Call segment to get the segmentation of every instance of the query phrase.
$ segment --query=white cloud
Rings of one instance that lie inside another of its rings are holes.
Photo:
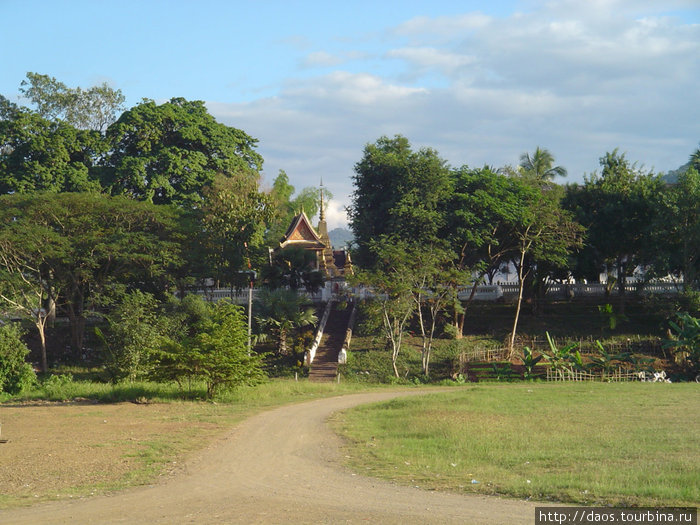
[[[548,148],[569,172],[568,181],[577,181],[598,167],[598,158],[616,147],[649,168],[666,171],[682,165],[700,141],[697,124],[700,120],[700,26],[666,15],[663,3],[620,1],[569,1],[552,3],[499,19],[476,13],[456,17],[414,18],[386,31],[381,43],[386,49],[371,56],[352,47],[333,54],[318,52],[307,55],[307,63],[332,68],[326,75],[289,79],[276,96],[244,104],[209,104],[216,117],[261,139],[259,149],[265,160],[265,176],[270,182],[282,168],[298,188],[318,185],[321,177],[335,196],[327,213],[333,228],[345,221],[343,209],[351,201],[353,165],[361,159],[363,146],[383,135],[404,134],[415,147],[432,146],[453,165],[516,164],[521,153],[539,146]],[[354,70],[332,69],[352,57]],[[443,78],[443,83],[434,82],[433,76]]]
[[[302,67],[310,68],[317,67],[332,67],[340,64],[344,61],[341,57],[322,51],[319,51],[308,54],[301,62]]]

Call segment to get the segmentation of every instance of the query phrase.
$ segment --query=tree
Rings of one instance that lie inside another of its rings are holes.
[[[678,276],[683,276],[685,290],[699,289],[700,283],[700,174],[696,169],[691,167],[688,171],[679,175],[677,183],[663,190],[661,206],[652,231],[654,243],[657,253],[663,253],[663,270]]]
[[[265,228],[273,213],[270,196],[259,191],[258,181],[247,174],[235,174],[229,178],[219,175],[214,178],[212,185],[203,191],[204,199],[201,210],[202,240],[217,282],[222,281],[234,287],[241,271],[247,268],[252,252],[256,252],[263,247]]]
[[[366,308],[366,312],[369,316],[379,320],[385,337],[391,348],[391,359],[393,371],[396,378],[400,377],[398,370],[397,363],[407,325],[413,315],[415,306],[412,269],[407,263],[408,255],[405,251],[405,244],[399,245],[397,239],[388,236],[384,236],[370,244],[369,248],[376,261],[375,267],[370,270],[358,270],[354,276],[353,281],[369,288],[373,295]]]
[[[535,261],[547,261],[553,263],[566,264],[569,252],[580,245],[582,231],[570,213],[561,208],[557,193],[523,181],[520,191],[521,205],[517,210],[510,225],[513,237],[517,240],[517,258],[515,262],[518,273],[519,289],[515,315],[509,343],[509,353],[513,354],[526,277],[533,267],[526,265],[526,257],[530,254]]]
[[[638,266],[644,266],[652,261],[656,248],[651,242],[653,238],[651,231],[659,206],[656,200],[664,192],[661,179],[643,171],[615,149],[600,158],[601,174],[595,173],[586,178],[583,186],[568,186],[564,206],[575,213],[577,221],[587,229],[587,250],[583,253],[591,259],[584,265],[592,269],[590,273],[606,270],[609,274],[616,270],[618,291],[621,297],[626,293],[626,277]],[[615,279],[609,278],[609,284],[615,283]]]
[[[112,197],[89,193],[62,193],[49,195],[39,193],[30,195],[19,194],[0,196],[0,243],[16,260],[21,260],[25,269],[35,268],[36,272],[28,272],[24,275],[35,284],[44,282],[48,297],[57,297],[71,321],[71,345],[76,352],[82,347],[87,309],[88,311],[116,285],[122,287],[138,287],[146,291],[163,293],[171,278],[171,271],[180,264],[179,251],[178,215],[172,208],[155,206],[122,197]],[[9,272],[10,268],[6,263],[2,269]]]
[[[413,151],[407,138],[398,135],[393,138],[382,137],[374,143],[365,146],[362,159],[355,165],[353,181],[355,187],[349,212],[350,222],[358,248],[353,257],[358,265],[369,268],[377,262],[370,247],[371,242],[385,235],[391,235],[398,239],[414,241],[419,244],[436,244],[437,234],[444,222],[443,208],[450,191],[449,169],[446,163],[434,150],[427,148]]]
[[[98,132],[78,129],[63,121],[50,121],[29,110],[6,103],[0,123],[0,194],[42,191],[62,192],[69,191],[97,191],[101,189],[99,177],[100,171],[97,165],[101,157],[106,151],[106,145]]]
[[[458,302],[456,289],[454,296],[454,322],[457,338],[461,338],[468,308],[475,295],[477,286],[487,279],[491,282],[502,266],[509,262],[518,245],[517,240],[512,233],[512,226],[523,199],[521,194],[523,186],[519,178],[501,175],[488,166],[478,169],[471,169],[465,166],[451,172],[453,191],[447,202],[447,215],[445,229],[439,236],[447,239],[454,254],[454,265],[457,270],[473,274],[471,292],[464,306]]]
[[[560,176],[565,177],[567,173],[566,169],[560,166],[553,166],[554,162],[554,156],[546,149],[538,146],[532,156],[527,152],[522,154],[520,158],[520,166],[524,176],[540,182],[551,182],[555,177]]]
[[[107,129],[107,136],[111,143],[111,153],[107,162],[107,184],[113,194],[126,195],[139,200],[145,200],[158,204],[175,204],[188,208],[201,206],[204,200],[204,190],[212,184],[217,175],[228,177],[247,174],[255,181],[264,159],[255,151],[257,140],[240,130],[217,122],[208,112],[203,101],[188,101],[182,98],[174,98],[169,102],[159,105],[152,101],[145,101],[123,113],[119,119]]]
[[[257,320],[261,327],[275,334],[277,338],[277,350],[279,355],[288,355],[287,344],[288,336],[294,329],[314,324],[318,321],[312,307],[308,306],[307,299],[293,290],[282,288],[271,290],[267,288],[263,288],[258,291],[256,309],[258,313]]]
[[[410,248],[397,243],[392,251],[396,259],[404,259],[409,268],[408,274],[412,280],[411,287],[411,294],[421,334],[422,344],[421,348],[422,372],[427,378],[430,374],[430,361],[432,354],[432,346],[438,321],[447,304],[449,298],[453,292],[456,284],[463,284],[466,280],[465,272],[460,272],[452,267],[452,256],[448,251],[431,246],[414,246]]]
[[[113,381],[117,382],[125,379],[131,382],[147,378],[153,371],[156,365],[155,358],[159,349],[163,343],[163,329],[158,326],[158,315],[157,311],[158,303],[152,295],[138,290],[134,290],[124,296],[120,302],[115,306],[107,317],[109,324],[109,333],[105,337],[97,330],[106,348],[105,366]]]
[[[50,120],[61,120],[79,129],[93,130],[101,133],[115,120],[118,112],[122,111],[125,98],[121,91],[111,88],[106,83],[84,90],[80,88],[70,88],[50,76],[29,72],[26,79],[21,82],[20,91],[28,100],[36,106],[38,115]]]
[[[4,235],[0,236],[0,303],[11,310],[31,320],[36,326],[40,341],[41,361],[41,368],[44,373],[48,370],[46,339],[46,325],[49,318],[50,309],[49,304],[54,304],[57,291],[52,281],[49,269],[46,264],[46,253],[44,249],[51,250],[51,241],[55,240],[51,234],[46,235],[33,230],[34,236],[29,236],[25,243],[39,242],[26,250],[18,249],[15,244],[16,239],[10,236]]]

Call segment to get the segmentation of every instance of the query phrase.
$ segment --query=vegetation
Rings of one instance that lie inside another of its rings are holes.
[[[352,467],[364,473],[428,489],[495,494],[589,505],[661,506],[693,506],[700,496],[700,467],[695,436],[700,430],[699,419],[687,415],[697,413],[695,385],[603,384],[528,384],[519,385],[489,385],[359,407],[336,417],[334,425],[351,440],[346,454]]]
[[[0,393],[19,394],[28,389],[36,384],[36,376],[33,369],[25,360],[30,351],[21,339],[21,332],[18,326],[11,324],[4,324],[0,326]]]

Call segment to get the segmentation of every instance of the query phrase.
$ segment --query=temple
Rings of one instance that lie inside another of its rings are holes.
[[[345,280],[346,276],[353,275],[352,264],[349,252],[345,249],[339,250],[333,250],[329,236],[325,215],[323,186],[321,183],[321,194],[318,229],[315,229],[303,210],[295,216],[279,246],[281,250],[289,246],[299,246],[316,252],[316,269],[322,272],[327,280]]]

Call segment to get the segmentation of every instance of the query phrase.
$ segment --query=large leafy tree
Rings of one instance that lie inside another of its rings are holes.
[[[258,265],[262,263],[261,251],[263,244],[266,224],[271,220],[273,213],[270,196],[259,191],[258,180],[245,173],[227,177],[220,175],[216,176],[211,186],[204,189],[204,200],[199,213],[202,229],[200,239],[209,260],[208,268],[214,271],[213,277],[217,280],[233,286],[241,284],[239,279],[241,270],[247,269],[253,257]]]
[[[630,161],[616,149],[600,158],[601,174],[593,173],[582,186],[574,185],[568,187],[564,204],[567,209],[574,211],[577,219],[587,230],[587,246],[579,255],[580,260],[578,266],[588,273],[588,277],[594,277],[596,273],[605,270],[610,274],[616,271],[616,278],[610,278],[608,282],[617,282],[619,295],[625,295],[627,278],[637,266],[646,265],[653,261],[655,249],[652,243],[653,236],[651,231],[659,208],[657,199],[663,192],[663,182]]]
[[[522,302],[525,284],[529,274],[536,269],[538,265],[546,264],[558,266],[566,266],[569,254],[581,245],[583,230],[573,218],[572,214],[561,207],[559,193],[524,180],[519,188],[520,204],[510,221],[511,235],[517,241],[514,261],[518,274],[519,289],[514,320],[509,341],[509,349],[512,356]]]
[[[38,191],[50,191],[54,192],[100,190],[98,163],[107,148],[99,132],[78,129],[66,122],[57,120],[48,120],[37,113],[17,106],[4,99],[0,103],[0,194],[13,193],[24,193]]]
[[[436,244],[437,235],[444,222],[444,206],[450,191],[449,169],[446,163],[435,150],[427,148],[414,151],[406,137],[396,136],[392,138],[382,137],[374,143],[365,146],[363,157],[355,166],[354,183],[355,187],[349,212],[351,228],[358,246],[355,262],[361,266],[369,267],[376,263],[376,257],[370,248],[370,243],[383,235],[392,235],[399,239],[414,241],[420,244]]]
[[[657,254],[660,255],[662,271],[671,273],[684,279],[684,286],[686,290],[698,289],[700,285],[700,173],[692,167],[687,171],[679,175],[677,182],[663,191],[661,206],[654,225],[653,234]]]
[[[175,98],[159,106],[153,101],[145,101],[122,114],[118,120],[107,129],[107,136],[111,143],[111,154],[108,160],[109,174],[107,184],[113,194],[121,194],[159,204],[173,203],[188,208],[201,206],[204,199],[204,190],[211,185],[217,175],[231,177],[237,174],[249,173],[251,178],[257,179],[257,172],[261,169],[263,160],[255,150],[257,140],[240,130],[217,122],[208,112],[203,101],[188,101],[182,98]]]
[[[41,285],[45,291],[44,299],[56,298],[71,320],[72,347],[77,351],[82,347],[87,312],[117,285],[124,287],[140,287],[147,291],[163,293],[171,278],[171,272],[180,262],[179,228],[176,211],[169,207],[160,207],[122,197],[112,197],[91,193],[62,193],[49,195],[39,193],[30,195],[13,194],[0,197],[0,241],[5,252],[12,255],[10,262],[16,261],[23,268],[22,275],[36,286]],[[10,272],[13,268],[3,261],[3,270]]]
[[[447,220],[442,236],[448,240],[454,256],[454,265],[458,270],[470,272],[473,276],[471,291],[468,299],[464,305],[457,302],[455,294],[454,317],[457,337],[461,338],[468,309],[478,286],[486,280],[492,282],[494,276],[502,267],[510,261],[518,246],[517,240],[512,231],[514,222],[523,201],[522,193],[523,185],[519,178],[507,177],[486,166],[479,169],[471,169],[466,166],[451,172],[453,191],[448,200]]]

